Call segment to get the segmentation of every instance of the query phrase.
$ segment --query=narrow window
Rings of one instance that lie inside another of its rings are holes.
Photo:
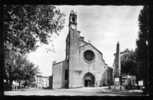
[[[65,80],[68,80],[68,70],[65,70]]]

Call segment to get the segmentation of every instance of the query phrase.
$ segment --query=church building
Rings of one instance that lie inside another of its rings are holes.
[[[66,39],[66,56],[64,61],[58,62],[54,62],[53,65],[52,69],[53,77],[53,81],[52,86],[53,84],[53,89],[60,88],[68,88],[87,87],[97,87],[109,85],[112,83],[112,77],[113,69],[106,64],[103,58],[103,53],[90,43],[84,40],[84,37],[80,36],[80,32],[77,29],[77,16],[75,12],[73,11],[71,11],[69,17],[69,32]]]

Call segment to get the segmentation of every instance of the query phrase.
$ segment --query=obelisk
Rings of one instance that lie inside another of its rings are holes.
[[[115,70],[114,68],[115,72],[114,74],[116,74],[114,76],[115,80],[114,81],[114,85],[116,89],[120,89],[121,91],[121,69],[120,56],[120,46],[118,41],[117,44],[116,49],[115,60],[116,58],[115,65]]]
[[[120,46],[118,41],[117,46],[117,55],[116,53],[117,59],[117,63],[118,73],[118,77],[120,77],[121,73],[121,69],[120,56]]]

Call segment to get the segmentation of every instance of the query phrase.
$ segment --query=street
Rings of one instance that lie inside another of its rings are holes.
[[[10,91],[6,91],[5,90],[4,95],[8,95],[6,96],[10,95],[13,96],[11,95],[15,96],[17,95],[32,96],[142,96],[142,91],[140,90],[134,90],[118,91],[113,91],[110,89],[108,89],[108,87],[90,87],[86,88],[82,88],[68,89],[26,89],[18,90]]]

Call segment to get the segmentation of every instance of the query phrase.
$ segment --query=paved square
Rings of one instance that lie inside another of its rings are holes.
[[[88,88],[83,88],[67,89],[25,89],[13,91],[6,91],[5,90],[4,95],[12,95],[16,96],[17,95],[32,96],[142,96],[142,91],[140,90],[136,90],[120,91],[113,91],[109,89],[107,88],[109,87],[96,87],[92,88],[90,87]]]

